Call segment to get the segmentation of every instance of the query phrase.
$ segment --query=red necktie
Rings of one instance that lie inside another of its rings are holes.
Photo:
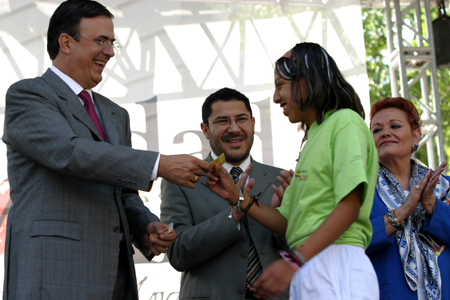
[[[91,118],[94,124],[98,130],[104,142],[105,141],[106,141],[105,135],[100,121],[98,116],[96,112],[90,95],[87,91],[83,90],[83,91],[79,93],[79,97],[84,101],[84,106],[86,110]]]

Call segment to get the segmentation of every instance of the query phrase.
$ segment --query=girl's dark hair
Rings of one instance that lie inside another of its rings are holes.
[[[291,82],[291,98],[298,106],[300,110],[305,110],[313,107],[317,112],[316,119],[318,124],[322,123],[326,112],[330,110],[337,110],[347,108],[351,109],[357,113],[364,119],[365,114],[359,97],[351,85],[345,79],[339,70],[333,58],[319,44],[303,42],[298,44],[292,49],[290,58],[282,57],[275,62],[275,70],[280,77]],[[300,101],[301,90],[300,79],[303,76],[308,87],[307,98]],[[309,129],[306,123],[301,122],[299,127],[306,131]]]
[[[58,40],[61,34],[65,33],[73,37],[77,41],[79,41],[79,26],[82,18],[91,18],[101,16],[105,16],[112,19],[114,16],[108,9],[97,1],[85,0],[69,0],[62,3],[54,12],[50,20],[47,35],[47,51],[49,54],[51,60],[54,60],[59,52],[59,44]]]

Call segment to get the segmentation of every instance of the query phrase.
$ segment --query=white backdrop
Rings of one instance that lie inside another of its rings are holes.
[[[285,1],[281,0],[245,1],[178,1],[106,0],[101,2],[109,8],[115,16],[115,34],[122,47],[119,53],[107,64],[103,81],[94,89],[128,109],[131,117],[134,147],[170,154],[187,153],[204,159],[210,148],[200,129],[202,103],[209,94],[225,86],[239,90],[250,98],[256,121],[256,136],[252,154],[256,160],[287,169],[294,168],[302,136],[297,130],[297,125],[290,124],[277,105],[272,104],[273,84],[273,62],[296,44],[303,41],[319,43],[334,57],[344,75],[358,92],[368,113],[369,96],[360,5],[359,0],[305,0]],[[3,132],[4,96],[8,87],[17,80],[41,75],[51,64],[46,51],[46,34],[49,18],[61,1],[0,0],[0,121],[0,131]],[[180,274],[172,269],[165,256],[158,257],[148,264],[137,254],[135,260],[141,300],[177,300]],[[4,212],[0,220],[0,243],[3,248],[5,223],[8,209],[9,197],[6,167],[6,146],[0,142],[0,183],[0,212]],[[142,193],[143,200],[154,213],[159,214],[159,179],[150,193]],[[3,267],[0,266],[0,280],[3,275]],[[3,253],[0,260],[3,265]]]

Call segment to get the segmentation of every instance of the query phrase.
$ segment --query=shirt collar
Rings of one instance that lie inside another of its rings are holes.
[[[77,82],[67,75],[65,74],[56,67],[53,64],[50,68],[53,72],[65,82],[73,92],[77,95],[82,91],[84,90],[82,86],[77,83]],[[86,90],[90,95],[93,102],[94,100],[92,96],[92,91],[91,89]],[[80,98],[80,100],[82,103],[83,105],[83,102]]]

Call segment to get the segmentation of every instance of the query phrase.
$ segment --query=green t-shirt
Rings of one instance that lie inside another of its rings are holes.
[[[297,247],[305,241],[321,224],[336,207],[338,203],[361,183],[364,183],[364,188],[362,202],[358,219],[335,243],[360,246],[366,249],[370,242],[372,235],[372,228],[369,218],[372,206],[378,170],[378,158],[374,142],[368,126],[358,114],[348,108],[327,113],[322,124],[313,123],[308,132],[308,139],[301,152],[292,181],[285,192],[282,203],[278,210],[288,221],[286,236],[289,247]]]

